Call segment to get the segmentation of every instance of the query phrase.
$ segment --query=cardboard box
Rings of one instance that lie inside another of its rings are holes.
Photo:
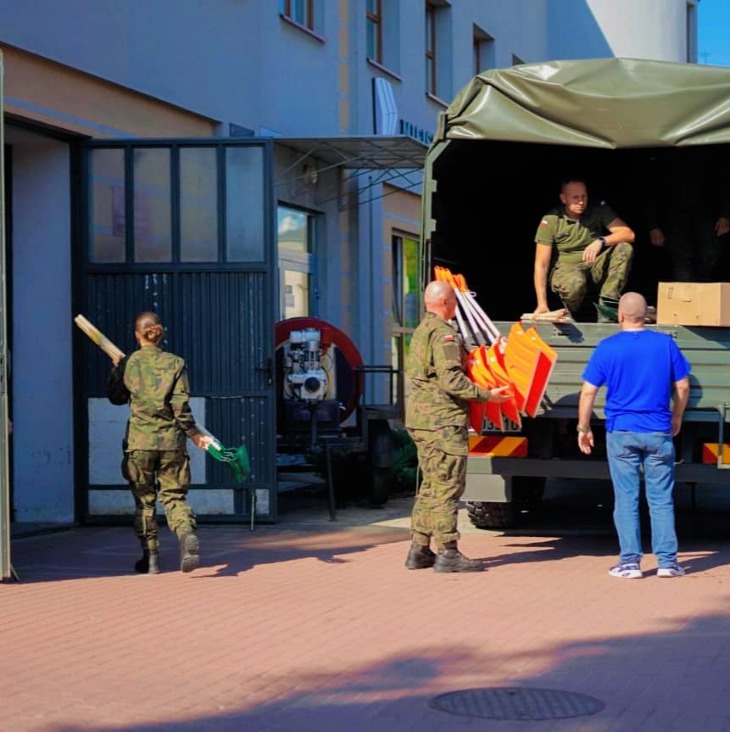
[[[708,326],[730,326],[730,283],[708,283],[670,282],[668,283],[659,283],[657,305],[657,323],[663,325]]]

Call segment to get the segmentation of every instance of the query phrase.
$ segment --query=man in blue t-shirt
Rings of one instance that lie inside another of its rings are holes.
[[[673,499],[675,454],[673,439],[680,431],[682,418],[689,396],[689,375],[691,367],[670,335],[644,329],[648,303],[639,293],[630,292],[619,299],[618,315],[621,331],[599,342],[583,373],[584,381],[580,395],[578,425],[578,443],[582,453],[589,454],[595,445],[590,423],[598,388],[606,385],[605,407],[608,463],[614,491],[615,502],[613,515],[620,548],[619,563],[608,572],[613,576],[624,578],[642,578],[640,564],[642,556],[639,510],[641,470],[643,465],[646,495],[652,526],[652,550],[658,561],[658,577],[676,577],[686,573],[677,562],[677,540],[675,528]]]

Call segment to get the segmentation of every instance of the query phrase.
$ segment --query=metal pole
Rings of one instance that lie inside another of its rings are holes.
[[[7,324],[6,283],[6,266],[4,164],[4,131],[3,98],[4,67],[2,54],[0,51],[0,580],[12,578],[18,579],[10,561],[10,488],[8,456],[9,448],[8,397]]]

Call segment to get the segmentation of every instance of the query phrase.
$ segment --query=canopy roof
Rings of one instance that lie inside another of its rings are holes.
[[[424,164],[427,145],[413,138],[406,136],[374,136],[344,137],[297,138],[275,138],[273,142],[293,149],[302,155],[302,159],[310,156],[321,160],[329,167],[342,167],[352,169],[421,169]]]
[[[480,73],[461,91],[439,119],[439,127],[431,147],[445,140],[479,139],[610,148],[624,148],[650,146],[687,146],[730,142],[730,68],[644,60],[613,58],[597,60],[559,61],[523,65]]]

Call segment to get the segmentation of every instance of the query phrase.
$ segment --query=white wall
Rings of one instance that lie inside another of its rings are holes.
[[[71,286],[70,199],[69,148],[63,143],[33,135],[12,146],[12,219],[13,223],[12,240],[12,380],[14,503],[17,521],[72,522],[74,515],[73,411]]]
[[[588,5],[602,30],[613,56],[682,62],[687,61],[687,0],[587,0]]]

